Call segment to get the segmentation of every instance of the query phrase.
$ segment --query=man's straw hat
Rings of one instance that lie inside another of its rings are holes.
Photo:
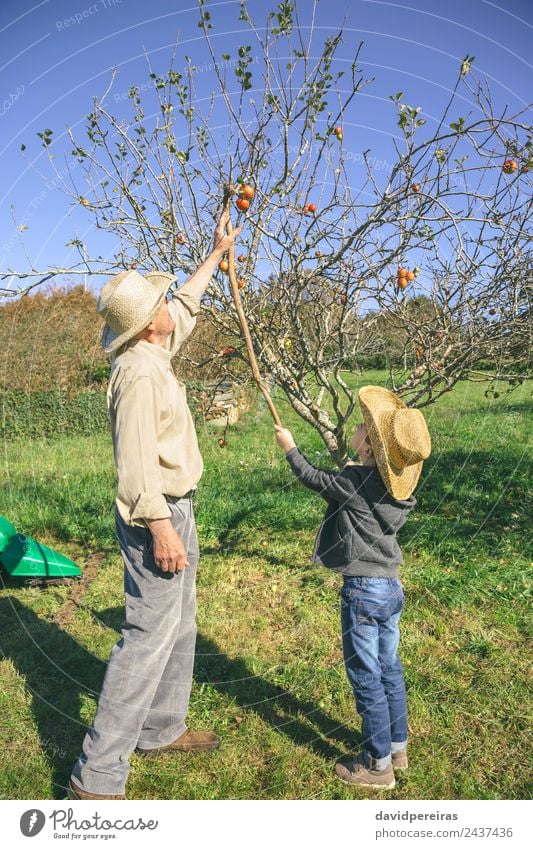
[[[168,289],[178,279],[169,272],[161,271],[147,272],[144,276],[134,270],[127,270],[119,273],[108,280],[102,289],[96,309],[106,322],[102,334],[102,347],[107,354],[116,350],[147,327],[160,309]]]
[[[420,410],[407,407],[393,392],[378,386],[369,385],[359,389],[358,398],[378,470],[390,494],[396,499],[403,500],[408,499],[416,486],[420,476],[424,460],[428,458],[431,452],[431,440],[425,419]]]

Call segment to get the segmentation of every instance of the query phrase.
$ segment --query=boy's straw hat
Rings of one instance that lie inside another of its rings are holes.
[[[396,499],[403,500],[408,499],[415,488],[421,473],[423,462],[431,454],[431,438],[423,415],[420,410],[408,407],[390,390],[378,386],[368,385],[359,390],[358,397],[378,470],[390,494]]]
[[[106,354],[114,351],[131,339],[148,326],[157,313],[171,284],[178,279],[169,272],[161,271],[147,272],[144,276],[134,270],[127,270],[119,273],[108,280],[102,289],[96,309],[106,322],[102,334],[102,346]]]

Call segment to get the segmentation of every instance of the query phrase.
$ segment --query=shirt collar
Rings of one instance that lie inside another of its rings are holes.
[[[164,348],[160,346],[141,339],[142,340],[135,340],[127,346],[135,349],[136,353],[142,354],[143,357],[148,356],[157,361],[167,364],[169,364],[171,359],[171,352],[169,348]]]

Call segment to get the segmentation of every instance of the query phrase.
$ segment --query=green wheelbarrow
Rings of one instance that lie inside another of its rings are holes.
[[[81,571],[72,560],[48,547],[25,535],[18,533],[10,521],[0,514],[0,564],[8,575],[14,578],[26,579],[26,583],[37,585],[56,583],[64,583],[66,579],[77,578],[81,577]]]

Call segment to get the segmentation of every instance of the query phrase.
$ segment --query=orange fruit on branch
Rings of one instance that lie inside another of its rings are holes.
[[[248,210],[250,205],[250,201],[245,198],[241,197],[239,197],[236,202],[236,205],[240,212],[241,211],[246,211]]]
[[[228,273],[229,267],[229,261],[224,259],[219,262],[218,266],[219,270],[223,272],[224,273]]]
[[[506,159],[501,169],[507,174],[511,174],[515,172],[518,168],[518,163],[513,159]]]
[[[240,193],[241,197],[248,200],[252,200],[255,195],[255,191],[254,187],[248,184],[246,184],[241,187]]]

